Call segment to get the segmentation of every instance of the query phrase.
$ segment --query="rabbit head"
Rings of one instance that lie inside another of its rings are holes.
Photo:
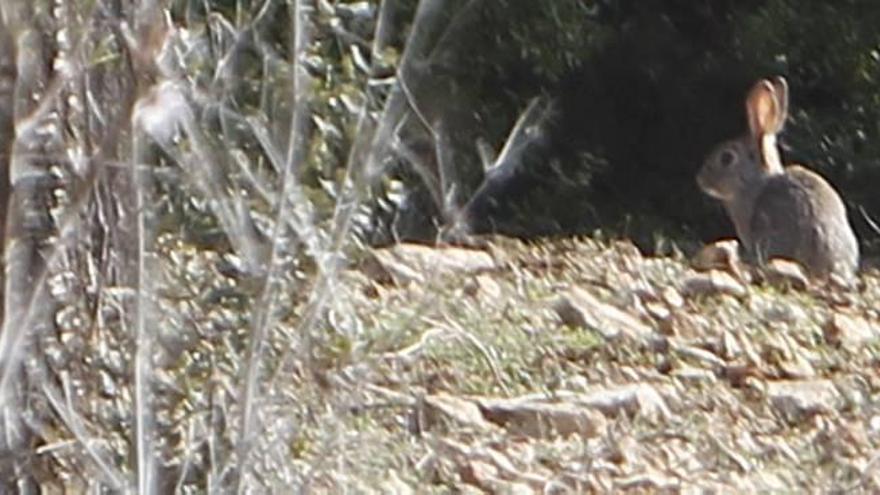
[[[776,135],[782,130],[787,116],[788,96],[788,88],[784,78],[778,78],[759,80],[751,89],[746,99],[746,106],[749,128],[749,134],[740,138],[727,141],[718,146],[711,152],[697,176],[697,183],[705,193],[726,203],[733,200],[758,181],[770,175],[784,173],[776,143]]]

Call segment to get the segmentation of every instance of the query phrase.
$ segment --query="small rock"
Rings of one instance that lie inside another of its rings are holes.
[[[597,391],[587,394],[575,396],[568,402],[574,402],[584,406],[596,408],[609,416],[614,416],[624,411],[633,414],[637,413],[651,421],[666,420],[671,417],[671,413],[659,392],[652,386],[645,384],[631,384],[609,389]]]
[[[676,353],[682,357],[690,358],[702,363],[705,365],[714,369],[722,368],[726,364],[723,359],[711,352],[703,349],[688,345],[676,345],[672,347]]]
[[[871,444],[865,424],[860,420],[853,421],[844,421],[836,427],[834,431],[828,433],[839,441],[839,448],[844,451],[845,455],[852,457],[862,454],[870,448]]]
[[[476,297],[480,290],[479,286],[475,280],[471,279],[464,282],[462,288],[464,294],[470,297]]]
[[[471,460],[462,465],[459,473],[463,482],[485,489],[489,488],[495,483],[498,478],[498,469],[489,463],[478,460]]]
[[[497,267],[495,261],[489,253],[481,250],[452,247],[433,247],[415,244],[399,244],[390,249],[395,257],[412,265],[430,271],[437,271],[465,273],[476,273],[491,270]]]
[[[673,369],[673,364],[667,355],[659,355],[655,362],[655,368],[657,372],[667,376]]]
[[[643,340],[651,336],[653,330],[636,318],[612,305],[600,301],[583,289],[573,288],[559,298],[554,305],[555,310],[560,318],[565,324],[575,327],[596,329],[606,340],[614,340],[622,336]]]
[[[756,366],[748,364],[730,364],[732,365],[727,365],[722,368],[722,376],[735,388],[741,388],[746,386],[748,380],[761,375],[761,371]]]
[[[862,296],[857,292],[853,292],[857,287],[858,281],[852,283],[852,285],[846,286],[835,285],[835,282],[831,282],[826,286],[832,290],[824,291],[823,297],[832,305],[836,307],[850,307],[855,306],[862,300]],[[834,280],[834,275],[828,280]]]
[[[773,258],[768,262],[764,268],[764,275],[768,283],[774,287],[783,288],[792,288],[798,290],[805,290],[808,286],[808,279],[803,268],[799,263],[789,260],[777,258]]]
[[[743,350],[736,336],[731,331],[727,330],[721,335],[720,342],[719,356],[727,360],[733,360],[743,354]]]
[[[826,413],[832,411],[839,397],[839,393],[832,382],[828,380],[816,380],[812,381],[789,381],[771,382],[767,384],[766,394],[772,405],[784,416],[789,420],[796,421],[812,415]]]
[[[563,403],[538,403],[515,400],[482,400],[479,404],[483,414],[486,419],[505,428],[509,432],[534,438],[548,438],[555,435],[564,436],[576,434],[586,438],[595,437],[605,432],[606,419],[602,414],[594,410]]]
[[[622,276],[618,283],[623,285],[617,289],[614,298],[613,296],[614,303],[618,308],[631,314],[642,316],[646,314],[643,301],[648,301],[652,300],[652,296],[648,294],[644,287],[638,287],[639,282],[626,280],[627,276]]]
[[[807,315],[801,307],[783,302],[774,302],[765,306],[763,311],[764,317],[767,321],[772,322],[794,324],[806,319]]]
[[[215,265],[216,268],[219,273],[226,277],[237,279],[253,276],[252,272],[242,258],[232,253],[228,253],[220,256]]]
[[[642,260],[642,254],[640,250],[632,241],[623,239],[625,240],[615,240],[611,242],[611,250],[619,252],[623,256],[635,260]]]
[[[378,299],[382,297],[382,291],[379,284],[372,280],[370,280],[362,285],[362,291],[363,295],[369,299],[374,300]]]
[[[608,438],[607,443],[599,453],[599,457],[613,463],[618,465],[635,464],[638,460],[639,456],[643,453],[641,448],[639,442],[629,435],[625,434],[619,437]]]
[[[796,352],[791,358],[780,363],[779,366],[783,376],[788,379],[800,380],[811,379],[816,376],[816,371],[810,362],[799,353]]]
[[[660,328],[666,335],[673,335],[682,340],[699,340],[704,338],[716,328],[711,321],[703,315],[684,311],[682,312],[676,312],[673,316],[670,327],[661,326]]]
[[[703,247],[692,260],[692,265],[695,270],[702,271],[707,271],[720,270],[731,274],[738,279],[747,283],[750,281],[750,277],[739,255],[739,242],[736,240],[729,239],[714,242]]]
[[[707,244],[701,248],[691,261],[692,266],[697,270],[703,271],[707,271],[715,269],[725,269],[731,260],[739,260],[738,252],[739,244],[737,240],[733,239],[726,239]]]
[[[827,282],[831,288],[847,292],[857,290],[860,285],[861,285],[857,274],[845,275],[835,272],[830,275]]]
[[[483,430],[495,429],[495,425],[487,421],[484,417],[478,405],[474,402],[447,394],[435,394],[437,395],[426,396],[424,400],[429,417],[429,421],[439,415],[450,419],[461,425],[468,426]]]
[[[851,349],[857,349],[866,343],[877,339],[880,334],[877,329],[864,319],[860,317],[847,315],[842,313],[833,313],[824,326],[823,331],[826,342],[837,345],[838,344]]]
[[[665,335],[676,335],[676,317],[666,304],[659,302],[649,302],[644,305],[644,308],[647,314],[657,325],[659,332]]]
[[[586,390],[590,387],[590,383],[588,379],[582,375],[572,375],[567,378],[563,379],[562,384],[565,389],[570,390],[582,391]]]
[[[659,300],[659,296],[653,286],[649,284],[642,279],[639,280],[628,286],[629,292],[643,302],[656,302]]]
[[[805,355],[807,351],[793,339],[784,332],[770,334],[762,343],[758,352],[764,357],[764,361],[776,365],[784,378],[792,380],[802,380],[814,378],[816,372],[809,360]]]
[[[651,317],[659,322],[666,321],[670,319],[672,314],[668,307],[664,304],[657,302],[647,302],[644,306],[647,313]]]
[[[375,252],[373,256],[369,256],[361,263],[360,268],[365,275],[379,284],[388,285],[394,284],[403,285],[411,283],[423,283],[425,280],[422,274],[403,263],[385,256],[383,260]]]
[[[105,397],[118,397],[118,388],[115,382],[109,373],[103,370],[100,370],[98,375],[100,391]]]
[[[711,385],[716,383],[717,379],[715,373],[704,369],[688,367],[677,369],[672,371],[671,375],[674,377],[679,379],[684,382],[698,383],[702,383]]]
[[[457,273],[472,274],[497,268],[493,257],[484,251],[452,247],[435,247],[423,245],[402,243],[387,248],[375,249],[362,265],[362,269],[367,275],[381,283],[395,282],[399,283],[414,282],[423,282],[426,274],[449,273]]]
[[[681,482],[675,478],[669,477],[659,473],[651,473],[649,474],[639,474],[628,477],[615,480],[614,484],[617,491],[627,492],[632,491],[650,493],[677,493],[681,487]]]
[[[501,493],[513,495],[534,495],[537,491],[528,484],[521,482],[514,482],[505,480],[501,480],[495,485],[493,490],[490,491],[493,493]]]
[[[511,461],[507,453],[484,446],[472,446],[441,437],[435,445],[440,458],[452,462],[455,466],[462,481],[470,486],[475,486],[490,493],[534,493],[529,487],[545,487],[549,480],[544,477],[522,469]]]
[[[43,344],[43,353],[49,366],[54,370],[59,371],[69,363],[73,357],[66,347],[62,345],[55,340],[50,338]]]
[[[874,394],[869,383],[860,376],[856,375],[852,375],[835,382],[846,404],[854,409],[861,410],[861,408],[866,407],[874,402]]]
[[[760,469],[747,478],[743,479],[742,483],[737,491],[743,493],[777,493],[792,492],[792,487],[790,479],[781,473],[769,472],[765,469]]]
[[[672,287],[666,287],[662,290],[661,295],[662,299],[672,308],[677,309],[681,309],[684,305],[684,300],[680,293],[676,289]]]
[[[501,286],[490,275],[482,274],[477,276],[475,280],[481,294],[491,300],[498,300],[502,297],[503,293]]]
[[[738,342],[742,355],[746,362],[748,362],[754,365],[760,365],[765,362],[762,356],[762,352],[759,348],[759,343],[745,335],[741,333],[739,335]]]
[[[712,270],[708,272],[695,274],[687,278],[684,282],[684,292],[686,296],[694,297],[697,296],[730,295],[738,298],[746,295],[747,293],[745,286],[728,273],[716,270]]]
[[[875,435],[880,434],[880,415],[875,415],[869,420],[869,424],[870,432]]]

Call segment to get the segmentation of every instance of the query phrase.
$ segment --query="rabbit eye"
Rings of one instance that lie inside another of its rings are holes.
[[[720,156],[720,162],[722,166],[726,168],[733,164],[735,157],[735,153],[729,150],[724,150]]]

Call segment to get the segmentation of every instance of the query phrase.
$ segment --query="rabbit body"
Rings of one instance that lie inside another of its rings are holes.
[[[738,237],[747,250],[761,261],[776,257],[799,261],[815,278],[826,279],[833,275],[850,281],[857,271],[859,256],[858,242],[849,222],[843,201],[831,185],[818,174],[799,165],[793,165],[783,168],[776,148],[776,134],[781,130],[787,112],[787,86],[782,78],[759,81],[752,89],[746,101],[751,134],[723,143],[710,154],[697,176],[698,185],[707,194],[721,200],[736,229]]]

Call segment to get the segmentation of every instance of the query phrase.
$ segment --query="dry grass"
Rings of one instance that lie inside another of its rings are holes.
[[[878,489],[875,470],[880,424],[875,398],[878,392],[877,360],[879,328],[873,304],[880,294],[875,273],[865,274],[861,291],[852,294],[776,289],[752,283],[743,298],[709,295],[686,297],[669,305],[670,321],[660,321],[644,308],[681,289],[691,272],[682,258],[644,258],[627,242],[602,243],[588,239],[523,243],[498,239],[487,248],[496,266],[478,273],[422,271],[423,282],[376,278],[375,271],[354,267],[341,273],[311,355],[285,359],[306,301],[289,294],[287,316],[271,329],[265,354],[267,374],[255,406],[259,436],[242,450],[235,419],[241,405],[235,384],[246,362],[247,316],[256,296],[241,280],[220,273],[225,256],[168,242],[158,257],[165,282],[159,292],[160,357],[154,378],[156,431],[164,475],[182,489],[219,487],[239,452],[248,455],[247,481],[265,487],[297,486],[327,493],[341,490],[419,492],[478,489],[492,492],[705,489],[728,491]],[[130,426],[101,411],[126,410],[132,383],[98,366],[73,366],[79,358],[54,371],[79,383],[103,384],[70,399],[84,429],[103,440],[102,450],[120,453],[110,439],[123,439]],[[606,341],[601,328],[577,328],[563,324],[553,307],[556,299],[577,286],[651,328],[653,338],[628,336]],[[42,447],[47,486],[86,486],[81,474],[95,469],[68,426],[60,422],[44,425],[43,434],[56,448]],[[847,335],[836,344],[826,331],[832,314],[847,314],[870,327],[868,336]],[[95,362],[124,349],[126,344],[99,339],[90,344]],[[511,399],[512,417],[491,413],[495,399]],[[565,429],[571,413],[598,423]],[[124,469],[124,456],[110,456],[117,469]],[[537,404],[547,406],[538,413],[525,413]]]
[[[227,11],[202,15],[203,2],[190,1],[176,19],[161,1],[124,9],[120,2],[62,2],[46,16],[17,0],[0,13],[18,42],[19,72],[13,81],[16,131],[12,160],[16,197],[7,248],[6,319],[0,341],[0,396],[3,400],[1,483],[59,492],[111,491],[148,493],[283,492],[568,492],[701,489],[738,492],[878,490],[880,418],[876,407],[880,277],[868,270],[856,292],[815,289],[800,291],[728,280],[729,292],[686,293],[695,274],[681,254],[648,259],[628,242],[585,238],[527,243],[489,238],[484,249],[468,251],[402,246],[372,252],[361,243],[373,220],[406,209],[392,197],[422,186],[439,219],[458,227],[467,207],[449,199],[465,190],[450,161],[448,126],[426,121],[417,89],[432,78],[416,70],[472,19],[478,2],[466,2],[448,13],[440,0],[413,1],[412,19],[403,23],[387,2],[237,2]],[[528,105],[500,150],[483,149],[485,164],[494,166],[477,192],[517,171],[518,157],[540,134],[553,106],[541,98]],[[406,184],[388,166],[406,160],[415,179]],[[577,318],[562,318],[560,300],[570,303]],[[41,39],[60,41],[50,56]]]

